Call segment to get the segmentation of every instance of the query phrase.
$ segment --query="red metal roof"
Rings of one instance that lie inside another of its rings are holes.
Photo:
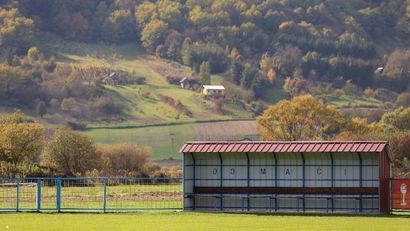
[[[193,152],[197,153],[236,152],[382,152],[387,147],[388,143],[387,141],[296,141],[292,142],[278,141],[205,141],[207,142],[199,141],[193,141],[189,142],[186,142],[180,150],[180,152],[185,153]]]

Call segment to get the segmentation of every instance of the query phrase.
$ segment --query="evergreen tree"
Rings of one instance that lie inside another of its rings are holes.
[[[36,111],[39,116],[40,114],[41,119],[47,112],[47,111],[45,103],[42,101],[41,101],[37,104],[36,109]]]
[[[200,66],[200,70],[199,75],[201,80],[203,84],[210,84],[211,82],[210,75],[210,71],[209,62],[205,61],[207,62],[202,62],[202,64]]]
[[[255,76],[257,71],[255,67],[250,64],[245,64],[245,65],[244,69],[242,73],[242,77],[240,82],[242,87],[247,88],[245,89],[250,89],[252,84],[253,79]]]
[[[243,66],[241,62],[237,60],[233,60],[231,64],[231,68],[230,71],[232,78],[235,83],[239,85],[241,80],[243,70]]]
[[[167,54],[168,58],[172,59],[176,61],[180,60],[179,59],[179,54],[178,50],[179,50],[177,43],[178,42],[173,41],[169,47],[167,51]]]

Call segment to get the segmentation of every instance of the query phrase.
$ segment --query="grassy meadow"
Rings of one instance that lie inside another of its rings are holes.
[[[256,125],[254,121],[226,121],[222,122],[200,123],[179,124],[175,125],[154,126],[130,128],[91,128],[84,133],[92,137],[99,143],[111,144],[112,143],[136,143],[152,147],[153,155],[153,159],[158,160],[171,158],[176,159],[181,159],[181,155],[179,151],[184,142],[196,140],[228,140],[248,138],[257,139]]]
[[[0,230],[84,230],[96,230],[100,231],[105,230],[165,230],[169,231],[174,230],[182,231],[201,230],[251,230],[255,231],[264,230],[284,230],[288,231],[297,230],[329,230],[340,231],[344,230],[379,231],[389,230],[396,231],[405,231],[409,230],[410,224],[410,220],[407,216],[402,217],[396,216],[348,216],[334,215],[325,216],[305,215],[301,216],[291,215],[238,214],[216,213],[172,212],[144,212],[140,213],[118,214],[55,214],[33,213],[20,213],[0,214]]]

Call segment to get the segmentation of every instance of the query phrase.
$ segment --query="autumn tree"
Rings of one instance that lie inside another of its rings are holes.
[[[18,94],[17,89],[20,89],[24,82],[24,77],[22,71],[17,68],[1,64],[0,65],[0,99],[4,97],[10,97],[10,96]]]
[[[328,106],[317,100],[312,95],[305,95],[296,97],[290,101],[286,100],[279,101],[276,105],[269,107],[261,116],[257,118],[257,128],[261,135],[263,140],[288,140],[292,141],[301,140],[318,140],[327,139],[337,133],[344,124],[344,120],[340,111],[333,106]]]
[[[31,47],[27,52],[27,57],[33,60],[38,60],[40,57],[41,53],[37,47]]]
[[[37,160],[43,148],[44,136],[44,127],[37,123],[30,123],[24,121],[24,115],[19,110],[8,117],[0,117],[0,161],[4,161],[9,162],[15,164],[24,162],[32,164]]]
[[[168,29],[168,24],[162,21],[158,20],[153,20],[148,23],[143,29],[141,33],[141,40],[144,47],[149,49],[153,49],[164,41],[164,38]]]
[[[410,154],[408,150],[410,150],[410,108],[405,108],[401,107],[393,111],[385,113],[379,123],[379,124],[383,129],[382,138],[389,141],[390,151],[394,168],[394,176],[399,177],[410,177]]]
[[[14,8],[10,9],[4,9],[0,8],[0,47],[7,48],[26,49],[30,47],[33,43],[34,34],[35,28],[33,20],[22,16],[18,11],[18,10]]]
[[[380,122],[387,130],[394,131],[410,131],[410,107],[404,108],[405,107],[401,107],[393,111],[385,113],[382,118]]]
[[[74,131],[68,128],[60,128],[55,133],[53,137],[49,142],[46,148],[45,162],[56,169],[59,172],[67,176],[83,175],[88,170],[93,169],[97,165],[96,161],[98,161],[96,147],[94,140],[83,134]]]
[[[368,123],[367,119],[357,117],[353,117],[353,118],[347,121],[346,121],[345,125],[342,130],[334,139],[337,140],[345,140],[349,141],[354,140],[383,140],[382,127],[379,123],[373,122],[375,123]]]

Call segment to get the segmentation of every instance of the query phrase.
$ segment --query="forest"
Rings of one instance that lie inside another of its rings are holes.
[[[34,46],[43,33],[52,33],[68,40],[98,43],[117,43],[134,42],[142,45],[149,53],[185,64],[198,73],[202,64],[212,73],[223,73],[236,84],[253,91],[256,98],[262,97],[265,89],[286,82],[286,89],[291,95],[311,91],[321,84],[332,83],[332,88],[340,88],[349,82],[377,98],[392,98],[407,90],[409,83],[409,41],[410,5],[408,0],[377,1],[355,0],[344,1],[334,0],[305,1],[299,0],[262,0],[254,1],[234,0],[220,1],[198,0],[176,1],[165,0],[155,1],[105,1],[91,0],[85,1],[43,0],[36,1],[20,0],[10,0],[3,4],[0,16],[0,22],[2,29],[0,36],[2,57],[11,65],[15,56],[25,55],[28,49]],[[44,51],[45,57],[53,57],[55,51]],[[398,94],[393,95],[386,93],[386,89]]]

